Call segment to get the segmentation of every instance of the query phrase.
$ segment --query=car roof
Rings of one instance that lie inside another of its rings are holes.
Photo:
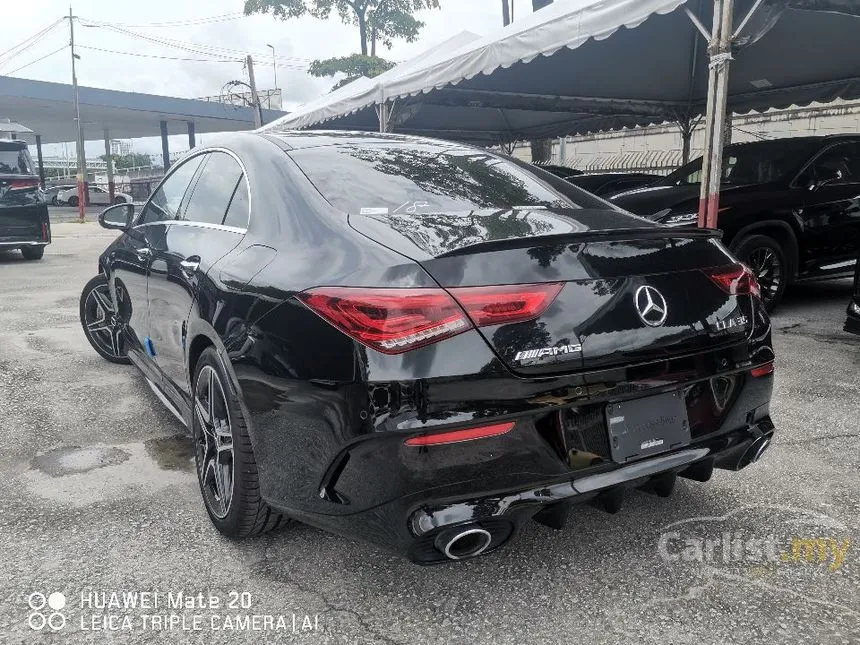
[[[749,142],[732,144],[727,148],[736,149],[747,147],[753,147],[785,143],[786,144],[807,143],[809,146],[818,145],[828,142],[842,140],[860,140],[860,134],[843,133],[837,134],[814,136],[792,137],[785,137]]]
[[[27,142],[22,140],[8,139],[0,139],[0,149],[11,150],[17,150],[26,149],[28,146]]]
[[[455,141],[446,141],[424,137],[392,133],[380,133],[360,131],[312,130],[298,131],[294,130],[260,132],[269,138],[276,139],[290,150],[297,150],[316,147],[338,145],[346,143],[357,144],[404,143],[440,145],[440,143],[455,146],[467,147],[466,145]]]

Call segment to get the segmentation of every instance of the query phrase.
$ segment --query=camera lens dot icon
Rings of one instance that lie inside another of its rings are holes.
[[[55,611],[59,611],[63,609],[66,605],[66,598],[64,594],[60,592],[54,592],[49,595],[47,599],[47,603],[50,608]]]
[[[66,616],[59,611],[66,607],[66,598],[64,594],[60,592],[53,592],[46,597],[42,592],[33,592],[28,597],[27,601],[32,613],[28,616],[28,623],[32,630],[40,631],[46,628],[46,627],[52,631],[57,631],[63,628],[66,623]],[[47,607],[52,612],[47,615],[41,611]]]
[[[37,611],[43,608],[47,601],[45,595],[39,592],[33,592],[28,598],[28,604],[30,608]]]

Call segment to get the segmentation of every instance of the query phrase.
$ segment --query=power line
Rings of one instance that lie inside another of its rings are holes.
[[[56,54],[70,46],[67,43],[57,49],[49,53],[27,63],[19,67],[4,74],[8,76],[13,74],[23,69],[39,62],[47,58]]]
[[[36,44],[35,41],[52,30],[63,21],[62,17],[14,46],[0,53],[0,64],[7,62],[25,51]]]
[[[207,58],[198,58],[176,57],[140,53],[115,50],[83,45],[77,45],[77,48],[128,56],[180,61],[199,62],[230,63],[241,63],[242,61],[238,59],[234,60]]]
[[[179,40],[135,32],[115,24],[87,20],[82,22],[82,26],[108,29],[124,35],[148,41],[160,45],[173,47],[194,53],[230,57],[240,56],[244,58],[249,52],[218,46]],[[281,62],[298,66],[298,64],[308,65],[312,59],[293,57],[275,57]],[[251,52],[254,56],[270,58],[270,54],[266,52]]]
[[[194,18],[183,20],[136,24],[122,23],[110,23],[115,25],[127,28],[168,28],[182,26],[189,26],[207,24],[230,21],[246,17],[243,13],[229,13],[214,16]]]

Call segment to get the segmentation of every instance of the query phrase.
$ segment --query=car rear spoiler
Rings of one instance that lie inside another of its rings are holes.
[[[660,226],[631,228],[595,230],[582,232],[485,241],[461,247],[437,256],[437,258],[452,257],[467,254],[517,248],[575,243],[606,242],[651,239],[683,239],[722,238],[722,231],[718,229],[698,228],[673,228]]]

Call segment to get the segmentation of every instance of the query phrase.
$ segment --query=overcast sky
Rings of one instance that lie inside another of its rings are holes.
[[[277,82],[284,92],[284,109],[290,109],[318,97],[333,85],[332,80],[311,78],[304,70],[310,60],[345,55],[359,51],[358,27],[343,25],[336,16],[324,22],[309,17],[283,22],[267,14],[200,24],[156,27],[152,24],[185,21],[241,13],[243,0],[148,0],[134,3],[99,0],[75,0],[74,14],[86,20],[113,24],[158,39],[170,39],[236,50],[237,59],[245,52],[254,55],[257,86],[263,90],[274,86],[271,51],[266,44],[274,45],[278,59]],[[191,98],[218,94],[227,81],[244,78],[242,63],[176,61],[91,50],[85,46],[143,55],[202,58],[210,56],[154,43],[104,28],[76,26],[76,44],[81,45],[77,72],[80,85]],[[390,51],[381,50],[380,55],[396,61],[406,60],[464,28],[483,36],[501,27],[501,5],[499,0],[440,0],[442,9],[419,14],[426,25],[417,43],[396,42]],[[47,81],[70,82],[70,63],[68,49],[18,71],[14,70],[68,43],[68,24],[66,20],[43,37],[38,44],[10,60],[0,57],[0,74]],[[3,2],[3,23],[15,27],[3,40],[0,51],[19,42],[69,12],[67,0],[40,0],[29,2]],[[159,139],[135,140],[135,151],[151,153],[160,151]],[[186,137],[171,137],[171,151],[187,148]],[[516,12],[531,12],[529,0],[516,0]],[[93,141],[86,146],[89,155],[97,154],[102,145]],[[58,154],[54,146],[47,154]]]

